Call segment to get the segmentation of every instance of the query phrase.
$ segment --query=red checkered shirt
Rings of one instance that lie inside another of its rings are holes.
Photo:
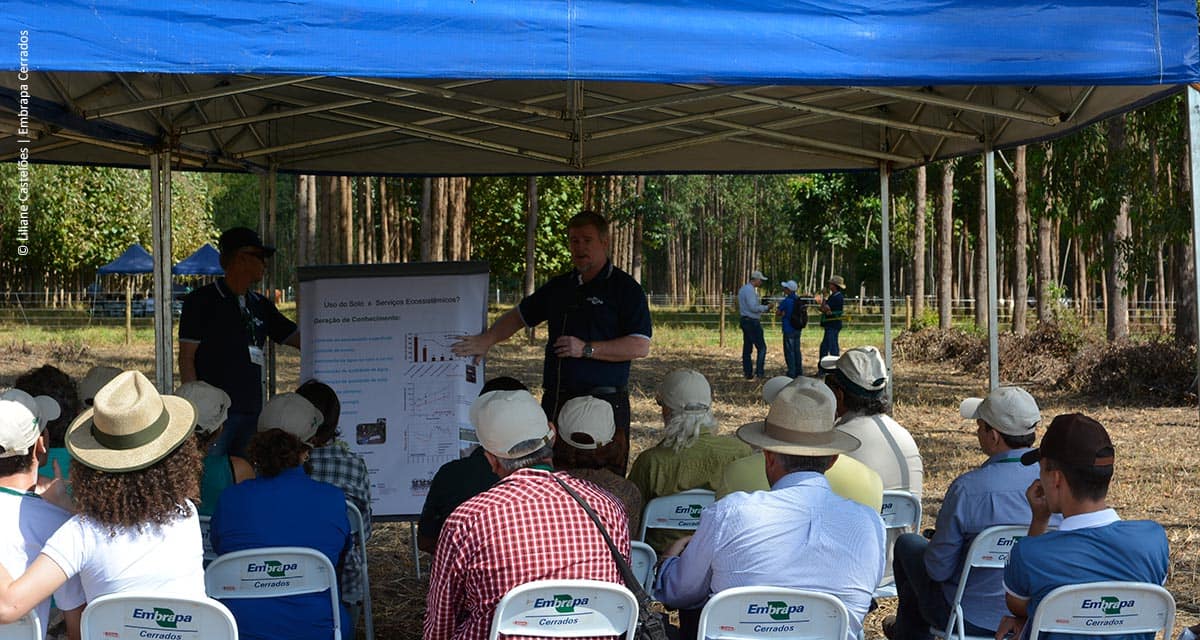
[[[500,481],[496,486],[460,505],[447,519],[439,537],[428,595],[424,632],[424,640],[486,640],[497,603],[511,588],[540,579],[592,579],[624,584],[605,541],[581,506],[553,480],[549,471],[522,468]],[[627,518],[621,503],[599,487],[561,472],[553,473],[578,493],[595,511],[626,560],[630,552]]]

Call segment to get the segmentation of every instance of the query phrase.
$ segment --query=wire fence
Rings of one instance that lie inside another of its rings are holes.
[[[11,326],[15,325],[48,329],[96,326],[124,326],[126,302],[123,294],[90,295],[87,291],[61,292],[54,297],[40,292],[0,292],[0,324]],[[685,298],[652,293],[648,297],[656,325],[720,331],[723,316],[726,330],[737,329],[738,315],[736,295],[732,293],[719,297],[696,296]],[[1169,332],[1173,330],[1174,302],[1162,304],[1154,300],[1139,300],[1130,303],[1130,330],[1135,333]],[[881,329],[883,325],[883,301],[881,297],[847,298],[845,302],[846,325],[865,329]],[[1093,301],[1081,308],[1075,299],[1055,300],[1052,306],[1056,314],[1084,324],[1105,325],[1104,309],[1101,301]],[[152,327],[155,299],[137,295],[129,301],[133,327]],[[912,325],[912,299],[898,296],[892,300],[892,324],[897,330]],[[952,301],[952,320],[957,327],[973,325],[975,300],[963,298]],[[489,293],[489,304],[503,308],[516,304],[521,299],[521,292],[495,289]],[[1001,300],[997,311],[1002,330],[1011,323],[1013,306],[1011,300]],[[925,307],[927,316],[936,325],[937,301],[932,297],[927,297]],[[1036,320],[1035,300],[1029,299],[1027,303],[1027,320],[1032,327]],[[815,325],[819,311],[814,307],[810,309],[810,322]],[[182,303],[177,297],[172,304],[173,312],[178,315]],[[780,322],[771,314],[763,314],[768,324]],[[769,297],[764,300],[776,306],[781,298]]]

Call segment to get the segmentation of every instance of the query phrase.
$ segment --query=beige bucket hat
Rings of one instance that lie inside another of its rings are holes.
[[[66,447],[73,458],[85,466],[105,472],[120,473],[144,469],[163,459],[192,435],[196,419],[195,409],[188,400],[170,395],[160,395],[151,382],[139,371],[124,371],[95,393],[93,406],[78,416],[68,429]]]
[[[813,378],[801,377],[779,391],[771,405],[766,420],[745,424],[737,430],[738,438],[751,445],[765,450],[788,455],[825,456],[849,452],[858,449],[861,443],[857,438],[835,428],[836,397],[824,383]]]

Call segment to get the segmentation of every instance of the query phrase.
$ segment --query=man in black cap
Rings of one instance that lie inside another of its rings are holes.
[[[1057,416],[1047,430],[1039,447],[1022,455],[1020,461],[1026,465],[1039,464],[1039,478],[1032,483],[1025,494],[1033,513],[1028,536],[1020,540],[1011,553],[1004,574],[1007,605],[1013,616],[1003,618],[995,637],[1000,639],[1010,632],[1020,638],[1025,625],[1047,593],[1060,586],[1105,581],[1126,581],[1164,584],[1169,566],[1168,544],[1164,529],[1154,521],[1123,521],[1105,502],[1114,469],[1115,450],[1106,430],[1095,419],[1076,413]],[[1058,531],[1046,531],[1052,513],[1062,513],[1063,519]]]
[[[270,299],[249,290],[263,278],[267,259],[275,253],[275,248],[264,244],[256,232],[246,227],[235,227],[224,232],[219,239],[220,263],[225,272],[224,277],[191,293],[184,299],[179,332],[179,363],[182,382],[201,380],[224,390],[232,400],[225,428],[212,453],[245,456],[245,448],[256,429],[257,419],[262,407],[262,371],[266,339],[300,348],[300,335],[296,324],[281,314]]]

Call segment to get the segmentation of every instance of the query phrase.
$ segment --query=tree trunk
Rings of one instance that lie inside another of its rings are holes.
[[[1126,281],[1128,275],[1126,245],[1129,238],[1130,224],[1131,195],[1127,189],[1122,189],[1112,225],[1109,229],[1104,247],[1105,264],[1107,269],[1106,288],[1106,333],[1109,341],[1127,340],[1129,336],[1129,302]],[[1109,163],[1115,177],[1123,173],[1116,169],[1122,166],[1126,143],[1125,115],[1112,117],[1108,122],[1108,141]]]
[[[342,245],[341,246],[340,255],[342,263],[351,263],[355,260],[354,245],[354,203],[352,183],[350,176],[340,176],[339,181],[340,207],[339,212]]]
[[[433,213],[434,185],[435,179],[424,177],[423,182],[421,208],[421,244],[420,251],[421,261],[427,262],[436,260],[433,253],[433,226]]]
[[[455,178],[445,178],[446,190],[446,215],[448,234],[448,247],[447,256],[449,260],[457,261],[462,259],[463,251],[463,241],[462,232],[465,225],[465,178]]]
[[[390,178],[380,177],[378,185],[379,218],[380,226],[380,247],[379,258],[380,262],[388,263],[395,262],[392,246],[392,222],[394,214],[394,205],[391,201],[391,189],[388,185]]]
[[[1037,315],[1039,324],[1050,322],[1052,314],[1051,285],[1055,282],[1054,277],[1052,249],[1052,218],[1054,210],[1052,197],[1047,187],[1042,214],[1038,220],[1037,281]],[[1050,183],[1053,147],[1047,144],[1045,154],[1045,162],[1042,175],[1043,186]]]
[[[1027,185],[1026,146],[1016,147],[1014,162],[1015,220],[1013,255],[1012,296],[1012,331],[1019,336],[1026,334],[1026,300],[1028,296],[1027,267],[1027,243],[1029,219]]]
[[[912,312],[913,318],[919,320],[924,314],[925,276],[925,228],[927,189],[927,168],[923,165],[916,168],[916,176],[914,224],[913,268],[912,280],[913,288],[913,303]]]
[[[938,239],[940,251],[938,267],[938,285],[937,290],[939,314],[939,327],[944,330],[950,328],[952,323],[953,245],[953,225],[954,161],[946,161],[942,168],[941,204],[938,217],[939,230]]]
[[[980,164],[979,205],[977,212],[977,225],[974,268],[974,287],[973,296],[975,300],[974,310],[975,322],[976,327],[982,329],[987,327],[988,321],[988,266],[986,246],[988,233],[987,226],[987,163],[981,159]]]
[[[538,186],[536,176],[529,176],[527,180],[526,201],[527,218],[526,231],[526,252],[524,286],[523,292],[525,296],[531,295],[535,288],[536,260],[536,241],[539,215]]]
[[[309,208],[308,185],[311,176],[305,175],[298,175],[296,182],[296,206],[297,246],[296,265],[303,265],[312,264],[309,257],[310,245],[310,236],[308,232],[309,222],[312,218],[312,213]]]
[[[636,195],[639,201],[639,206],[635,209],[634,218],[632,243],[631,276],[639,283],[643,283],[643,266],[644,256],[643,235],[644,215],[640,201],[644,194],[646,177],[639,174],[636,178]]]
[[[1165,275],[1163,243],[1158,242],[1155,248],[1156,253],[1155,258],[1155,306],[1159,329],[1164,334],[1170,330],[1166,299],[1167,297]]]

